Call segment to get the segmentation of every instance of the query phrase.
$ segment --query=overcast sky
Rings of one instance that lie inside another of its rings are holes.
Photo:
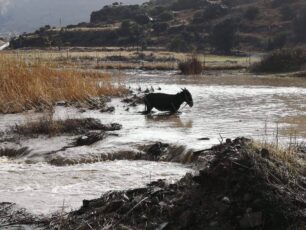
[[[85,21],[89,21],[91,11],[100,9],[105,5],[115,2],[117,0],[0,0],[0,33],[9,32],[15,32],[19,33],[26,32],[30,32],[35,30],[41,26],[48,24],[52,26],[58,26],[61,18],[62,25],[75,24]],[[120,0],[125,4],[141,4],[147,0]]]

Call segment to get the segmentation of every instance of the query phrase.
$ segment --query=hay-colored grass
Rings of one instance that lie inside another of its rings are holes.
[[[43,105],[51,106],[55,102],[63,100],[68,101],[82,101],[93,97],[108,96],[117,96],[126,92],[126,90],[122,85],[114,84],[112,82],[109,75],[97,72],[80,71],[71,69],[56,69],[51,67],[50,65],[39,62],[27,62],[27,59],[15,58],[4,55],[0,56],[0,113],[12,113],[19,112],[37,107]]]

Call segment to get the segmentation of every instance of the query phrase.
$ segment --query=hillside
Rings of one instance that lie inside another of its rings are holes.
[[[152,0],[142,5],[123,5],[116,3],[110,6],[106,6],[99,10],[91,13],[90,22],[71,25],[61,29],[48,27],[41,28],[35,32],[21,36],[10,43],[12,48],[61,46],[140,46],[144,48],[149,47],[161,47],[176,51],[213,50],[217,52],[226,53],[234,49],[246,51],[259,51],[276,49],[285,46],[296,46],[306,42],[306,33],[303,28],[306,21],[306,4],[304,0],[222,0],[216,1],[206,0]]]
[[[48,24],[54,26],[60,26],[60,18],[62,25],[67,25],[73,23],[77,23],[81,21],[88,21],[90,17],[90,12],[113,2],[112,0],[92,0],[88,1],[80,0],[55,0],[51,1],[47,0],[0,0],[0,35],[8,35],[11,33],[15,33],[20,34],[24,32],[31,32],[41,26]],[[128,0],[127,3],[132,4],[143,3],[145,0]]]

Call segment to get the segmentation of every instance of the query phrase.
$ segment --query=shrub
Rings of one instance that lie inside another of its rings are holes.
[[[194,15],[193,22],[194,24],[201,23],[205,22],[206,21],[215,19],[225,15],[228,11],[227,8],[224,7],[220,5],[211,5],[204,10],[199,12]]]
[[[167,12],[169,11],[165,12],[164,12],[159,15],[159,20],[163,22],[167,22],[172,20],[174,17],[172,12]]]
[[[301,70],[304,65],[305,67],[306,61],[306,53],[304,50],[300,49],[295,49],[291,50],[287,49],[285,49],[281,50],[275,51],[269,54],[265,57],[258,63],[255,64],[251,69],[251,71],[259,73],[274,73],[285,72],[296,71]]]
[[[189,75],[193,75],[200,74],[202,73],[203,67],[201,63],[198,59],[198,58],[194,56],[190,59],[183,62],[180,62],[178,66],[182,74]]]
[[[150,21],[150,17],[148,17],[148,16],[144,14],[139,14],[141,15],[136,15],[135,18],[135,20],[138,24],[143,25],[148,24]]]
[[[166,31],[169,27],[169,25],[165,22],[161,22],[163,23],[154,23],[152,27],[154,31],[154,32],[158,34]]]
[[[244,15],[244,19],[245,18],[249,20],[255,20],[259,13],[259,9],[256,7],[250,7],[245,11]]]

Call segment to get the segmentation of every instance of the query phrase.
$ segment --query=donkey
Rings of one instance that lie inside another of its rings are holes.
[[[176,113],[179,109],[182,103],[185,102],[191,107],[193,106],[193,101],[191,93],[185,88],[182,91],[174,95],[169,94],[157,93],[153,93],[147,94],[144,98],[145,108],[145,112],[143,113],[147,114],[150,113],[153,108],[155,108],[160,111],[169,111],[172,113]]]

